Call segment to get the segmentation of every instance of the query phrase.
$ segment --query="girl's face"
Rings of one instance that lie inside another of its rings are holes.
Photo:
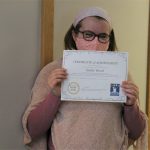
[[[92,50],[103,51],[107,51],[109,47],[109,41],[110,27],[107,21],[99,19],[95,17],[87,17],[81,22],[81,26],[78,33],[72,33],[74,41],[75,41],[77,49],[80,50]]]

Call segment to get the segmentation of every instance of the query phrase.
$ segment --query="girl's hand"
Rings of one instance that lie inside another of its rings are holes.
[[[131,81],[123,81],[121,86],[123,90],[124,91],[126,96],[127,96],[127,103],[126,101],[125,105],[134,105],[139,97],[139,90],[137,86]]]
[[[48,84],[51,90],[54,95],[60,96],[61,92],[60,88],[61,84],[62,81],[67,78],[67,74],[66,69],[62,68],[58,68],[60,69],[56,69],[52,71],[48,78]]]

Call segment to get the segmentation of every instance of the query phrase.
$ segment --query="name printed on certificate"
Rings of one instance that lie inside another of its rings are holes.
[[[126,102],[126,97],[121,87],[122,81],[127,80],[128,72],[128,53],[126,52],[109,52],[88,50],[64,50],[63,55],[63,63],[62,67],[66,69],[68,74],[68,75],[67,79],[62,82],[61,87],[61,100],[66,101],[87,101],[108,102],[118,102],[122,103]]]

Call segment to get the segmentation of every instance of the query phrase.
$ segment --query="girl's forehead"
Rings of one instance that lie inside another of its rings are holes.
[[[81,29],[87,29],[85,30],[89,29],[89,30],[91,29],[94,30],[92,29],[97,30],[106,30],[107,31],[108,30],[109,32],[110,28],[109,23],[105,20],[101,18],[93,17],[88,17],[84,19],[81,21]]]

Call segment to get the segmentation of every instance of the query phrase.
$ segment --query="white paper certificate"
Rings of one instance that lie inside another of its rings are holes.
[[[127,80],[128,68],[128,53],[126,52],[104,52],[96,51],[90,50],[92,51],[78,50],[64,50],[63,57],[63,68],[67,68],[68,77],[67,79],[63,81],[61,88],[61,100],[70,101],[90,101],[111,102],[126,102],[126,97],[123,92],[121,87],[122,81]]]

